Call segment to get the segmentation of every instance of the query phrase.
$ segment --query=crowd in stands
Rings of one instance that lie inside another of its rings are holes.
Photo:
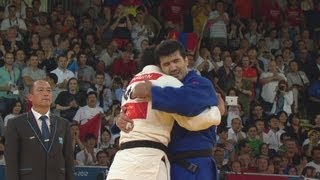
[[[211,80],[217,92],[226,97],[237,97],[236,104],[226,104],[227,110],[222,122],[217,128],[217,143],[212,154],[221,173],[226,172],[251,172],[269,174],[303,175],[312,178],[320,178],[320,11],[320,0],[314,0],[135,0],[93,0],[87,6],[88,0],[74,0],[73,9],[66,9],[59,2],[47,12],[40,12],[41,0],[35,0],[28,6],[21,0],[12,0],[9,4],[0,8],[0,87],[1,135],[4,135],[7,122],[12,118],[30,109],[32,103],[28,99],[28,89],[35,80],[46,79],[53,88],[53,100],[51,112],[59,115],[70,121],[74,150],[75,164],[81,166],[110,166],[112,158],[118,149],[119,135],[114,133],[111,127],[115,124],[114,117],[120,112],[121,98],[132,76],[139,71],[139,54],[149,46],[155,45],[166,39],[176,39],[175,35],[186,33],[198,37],[191,49],[186,47],[190,69]],[[81,133],[81,126],[98,118],[101,123],[100,134]],[[3,154],[4,138],[0,144],[0,165],[5,163]]]

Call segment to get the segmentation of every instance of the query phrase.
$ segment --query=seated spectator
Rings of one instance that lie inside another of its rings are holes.
[[[266,72],[263,72],[260,77],[260,82],[262,85],[262,89],[261,93],[262,101],[264,106],[264,110],[267,112],[270,112],[275,98],[276,96],[276,87],[277,87],[280,80],[285,80],[286,82],[286,78],[285,75],[277,72],[276,67],[276,63],[275,61],[271,61],[269,64],[268,69],[270,71]]]
[[[122,77],[120,78],[124,78],[128,76],[131,76],[136,73],[137,64],[136,63],[132,58],[132,54],[130,52],[126,51],[124,51],[121,56],[121,57],[115,60],[112,65],[111,70],[112,73],[110,73],[114,76],[116,75]]]
[[[46,72],[43,70],[38,68],[39,60],[37,55],[35,54],[31,54],[27,62],[28,66],[23,69],[21,74],[24,86],[24,88],[23,97],[24,97],[29,93],[29,89],[33,83],[37,80],[45,79],[46,77]]]
[[[75,165],[83,165],[82,162],[76,160],[76,154],[85,149],[85,147],[79,137],[79,127],[78,123],[73,122],[73,123],[70,124],[70,129],[72,145],[73,149],[74,159]]]
[[[224,127],[220,126],[219,126],[217,130],[218,136],[219,136],[219,140],[217,142],[222,148],[223,146],[225,156],[225,160],[226,162],[233,161],[235,158],[235,149],[234,145],[227,140],[228,138],[228,129]]]
[[[115,40],[110,40],[105,43],[106,44],[106,48],[102,49],[101,53],[98,56],[99,60],[103,62],[104,62],[105,65],[107,70],[109,70],[110,69],[112,64],[116,58],[118,58],[119,55],[117,51],[118,47],[116,46],[118,46]]]
[[[111,138],[111,132],[107,129],[103,128],[101,131],[101,138],[100,142],[99,142],[97,147],[101,150],[104,150],[110,147],[111,146],[110,142]]]
[[[286,76],[288,81],[288,85],[290,89],[292,89],[293,94],[293,98],[294,102],[293,110],[296,114],[299,110],[300,109],[303,113],[303,105],[300,108],[299,104],[306,104],[305,103],[304,99],[306,98],[306,87],[308,87],[310,83],[308,78],[304,72],[300,70],[299,71],[299,66],[297,61],[290,61],[289,64],[289,72]]]
[[[85,149],[84,149],[77,153],[76,158],[76,160],[80,162],[82,165],[87,166],[91,166],[96,165],[97,162],[96,155],[98,151],[97,147],[96,149],[95,147],[97,143],[97,141],[96,137],[92,134],[87,134],[84,141]]]
[[[79,108],[76,113],[73,119],[75,121],[82,125],[86,123],[92,118],[98,114],[103,114],[104,112],[102,108],[98,106],[97,105],[97,93],[93,91],[92,91],[87,94],[87,105]]]
[[[228,133],[228,139],[233,145],[237,145],[235,144],[237,143],[241,140],[246,138],[246,134],[241,130],[242,128],[242,124],[241,119],[236,117],[237,118],[232,119],[231,124],[231,128],[229,128]]]
[[[249,145],[252,150],[252,154],[255,155],[259,155],[259,149],[262,143],[263,143],[262,140],[261,141],[257,135],[257,129],[255,125],[251,125],[250,127],[247,127],[246,139]]]
[[[77,76],[78,78],[79,86],[80,90],[85,92],[90,88],[94,81],[95,77],[95,71],[92,67],[87,64],[87,56],[85,53],[81,53],[81,51],[78,55],[78,63],[79,67]]]
[[[54,47],[51,39],[49,38],[45,38],[40,40],[42,41],[40,42],[42,50],[37,50],[37,52],[36,52],[40,59],[39,69],[44,69],[47,73],[51,73],[50,72],[57,68],[57,63],[53,56],[53,51]]]
[[[265,129],[265,123],[263,119],[258,119],[254,122],[256,123],[254,123],[257,128],[257,136],[262,142],[263,140],[263,135],[265,131],[266,127]]]
[[[242,172],[241,167],[241,162],[237,160],[233,161],[231,163],[231,172],[239,174]]]
[[[9,113],[6,117],[5,115],[4,122],[4,127],[6,127],[9,120],[19,115],[23,112],[22,103],[20,100],[16,100],[12,105],[10,108],[10,115]]]
[[[76,78],[70,78],[67,84],[67,91],[63,91],[59,93],[55,101],[56,106],[56,110],[60,111],[60,116],[72,122],[75,115],[80,105],[81,106],[85,106],[86,102],[85,101],[85,93],[79,91],[78,82]]]
[[[240,111],[241,107],[240,108],[239,101],[237,105],[230,105],[226,104],[227,106],[227,128],[230,128],[231,126],[231,122],[233,118],[237,117],[241,117]],[[230,88],[228,91],[227,96],[238,97],[237,94],[237,90],[234,88]]]
[[[257,164],[256,173],[270,174],[273,174],[273,172],[271,173],[270,172],[268,168],[269,168],[269,162],[267,158],[263,157],[259,157],[257,160]]]
[[[18,32],[16,28],[14,27],[12,27],[8,29],[5,34],[6,34],[6,38],[3,42],[4,47],[6,52],[14,52],[18,50],[19,49],[23,49],[24,47],[23,41],[17,38]]]
[[[292,113],[291,107],[293,103],[294,99],[293,92],[288,88],[288,84],[285,80],[281,80],[278,82],[278,86],[276,88],[276,94],[275,98],[273,102],[272,108],[270,113],[273,114],[278,114],[278,113],[283,111],[289,115]]]
[[[25,22],[22,18],[16,16],[16,11],[17,7],[15,5],[11,5],[8,7],[9,13],[8,17],[2,20],[0,28],[1,31],[6,31],[10,29],[11,28],[16,28],[16,29],[18,33],[18,40],[22,41],[23,39],[23,35],[25,35],[27,31],[27,28]]]
[[[285,130],[286,126],[287,128],[288,123],[287,120],[288,122],[288,115],[285,111],[281,111],[277,113],[279,120],[279,129]]]
[[[144,16],[140,13],[139,12],[135,18],[136,22],[132,27],[131,36],[135,51],[136,50],[141,50],[140,46],[142,41],[145,40],[147,40],[148,41],[156,35],[152,33],[151,27],[144,23]]]
[[[97,152],[96,156],[97,162],[96,166],[102,166],[109,167],[111,163],[110,164],[109,154],[105,151],[101,150]]]
[[[53,73],[57,75],[58,77],[58,84],[57,82],[58,87],[65,89],[67,89],[67,83],[69,79],[75,77],[74,73],[71,71],[67,69],[68,61],[66,56],[59,56],[57,60],[58,66],[55,70],[51,71],[51,73]]]
[[[303,170],[301,174],[303,176],[306,178],[316,178],[316,168],[311,166],[306,166]]]
[[[268,119],[269,130],[268,131],[264,133],[263,138],[263,142],[268,144],[270,149],[272,149],[277,152],[278,151],[280,146],[281,146],[280,139],[281,134],[285,132],[284,131],[279,129],[279,120],[277,116],[275,115],[270,115]]]
[[[320,132],[316,130],[310,130],[308,133],[308,138],[304,141],[302,146],[305,154],[309,157],[311,157],[311,153],[312,149],[320,145]]]
[[[314,147],[311,152],[312,158],[312,162],[311,160],[308,164],[307,162],[306,168],[308,166],[314,167],[316,172],[315,178],[320,178],[320,146],[316,146],[318,147]]]
[[[233,74],[234,74],[233,78],[226,82],[227,89],[232,88],[236,89],[238,97],[238,103],[242,105],[242,109],[244,112],[245,116],[248,116],[249,114],[250,99],[251,99],[253,89],[252,84],[250,81],[243,78],[243,71],[241,66],[237,66],[233,68]]]
[[[241,141],[240,139],[238,143],[237,144],[238,154],[237,152],[238,156],[244,155],[247,155],[252,156],[253,154],[252,155],[252,150],[250,145],[248,141],[249,140],[243,139]]]
[[[105,74],[103,73],[98,72],[95,76],[95,84],[92,84],[90,88],[87,91],[87,93],[91,91],[97,92],[98,98],[97,104],[102,108],[103,108],[104,112],[107,112],[111,107],[113,103],[112,94],[111,90],[104,85],[104,80]]]
[[[300,118],[299,114],[291,114],[288,118],[289,125],[285,129],[285,130],[290,136],[291,137],[296,140],[299,144],[300,146],[303,143],[304,139],[304,129],[300,124]]]

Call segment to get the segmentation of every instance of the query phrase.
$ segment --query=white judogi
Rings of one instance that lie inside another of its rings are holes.
[[[128,86],[122,102],[122,106],[126,107],[126,113],[129,118],[134,120],[134,129],[129,133],[121,132],[120,139],[120,144],[126,142],[138,140],[149,140],[162,143],[167,146],[170,140],[170,134],[175,119],[179,125],[189,130],[196,131],[206,129],[213,125],[218,125],[221,119],[220,110],[216,107],[209,108],[197,116],[188,118],[177,114],[164,112],[152,109],[152,102],[140,99],[130,99],[130,92],[138,82],[142,82],[146,79],[150,80],[154,85],[162,87],[168,86],[177,87],[182,86],[182,83],[174,77],[163,74],[157,66],[150,65],[145,67],[142,71],[133,78]],[[159,149],[139,147],[140,148],[132,148],[118,151],[110,168],[108,173],[107,180],[119,179],[124,180],[163,180],[170,179],[170,165],[165,153]],[[164,157],[165,162],[161,161]]]

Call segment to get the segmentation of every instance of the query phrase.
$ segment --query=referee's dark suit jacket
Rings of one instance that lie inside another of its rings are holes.
[[[48,148],[47,149],[41,137],[41,132],[32,111],[30,111],[19,116],[9,120],[6,128],[5,141],[6,179],[9,180],[74,180],[74,170],[73,153],[69,123],[68,121],[60,117],[54,115],[50,115],[50,136]]]

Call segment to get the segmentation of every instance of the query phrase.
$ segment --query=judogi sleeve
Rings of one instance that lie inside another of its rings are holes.
[[[214,125],[219,125],[221,121],[221,115],[219,109],[215,106],[212,107],[207,109],[200,113],[199,115],[191,117],[182,116],[175,113],[172,113],[173,118],[175,119],[180,126],[190,131],[197,131],[206,129]]]
[[[171,113],[176,113],[180,115],[189,116],[194,116],[199,114],[206,109],[211,106],[217,106],[217,100],[216,93],[211,82],[209,80],[198,75],[194,72],[190,72],[185,79],[182,86],[180,88],[168,87],[163,87],[163,88],[156,86],[152,86],[152,108],[155,109]]]

